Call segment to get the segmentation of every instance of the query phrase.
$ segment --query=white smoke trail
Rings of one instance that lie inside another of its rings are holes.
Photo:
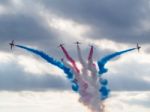
[[[77,45],[77,49],[78,57],[82,66],[82,72],[79,70],[76,64],[76,63],[68,53],[65,48],[61,44],[60,46],[69,62],[70,62],[70,64],[67,62],[63,60],[61,62],[48,55],[42,51],[27,47],[19,45],[14,45],[17,47],[24,49],[33,53],[41,57],[47,61],[47,62],[56,66],[64,71],[65,74],[66,72],[68,79],[75,85],[72,85],[72,89],[79,92],[80,97],[79,101],[87,107],[88,107],[91,112],[102,112],[106,111],[104,109],[105,107],[103,99],[106,99],[108,96],[109,95],[108,82],[107,80],[102,78],[100,74],[99,76],[98,73],[101,74],[103,74],[107,72],[107,70],[105,67],[106,63],[111,59],[115,57],[133,50],[137,49],[138,48],[134,48],[125,50],[108,55],[104,57],[100,60],[98,62],[99,71],[97,71],[95,64],[94,64],[92,56],[93,56],[93,46],[91,46],[90,53],[89,52],[88,62],[86,63],[82,57],[81,52],[79,45]],[[100,87],[100,91],[99,89]]]
[[[81,83],[79,91],[80,95],[80,97],[79,101],[83,104],[88,107],[88,109],[92,112],[104,112],[103,100],[102,102],[100,97],[99,90],[98,88],[100,87],[99,79],[98,81],[99,77],[98,79],[97,74],[96,66],[94,66],[93,59],[92,57],[90,58],[89,59],[87,63],[86,63],[82,57],[80,46],[77,43],[77,52],[79,60],[82,66],[82,73],[80,73],[80,77],[81,75],[84,81],[85,79],[88,85],[88,86],[86,89]]]
[[[92,112],[104,112],[103,109],[104,111],[102,104],[103,106],[103,102],[100,99],[99,90],[98,92],[99,84],[99,83],[94,81],[92,81],[96,83],[92,83],[88,81],[85,82],[83,77],[77,77],[78,76],[82,76],[84,73],[77,74],[77,72],[73,71],[76,77],[78,81],[79,87],[79,91],[80,97],[79,102],[83,104],[87,107],[88,107],[89,111]],[[65,65],[73,69],[73,67],[67,62],[64,59],[62,60]],[[88,74],[84,74],[88,76],[90,75]],[[84,69],[87,70],[89,69]],[[88,85],[85,84],[87,83]]]
[[[62,62],[56,60],[45,53],[43,52],[42,51],[27,47],[18,45],[15,46],[24,49],[33,53],[41,57],[47,61],[47,62],[52,64],[58,67],[63,70],[65,71],[63,72],[67,74],[67,77],[70,76],[68,79],[70,80],[73,85],[72,84],[72,89],[79,92],[80,97],[79,101],[91,110],[91,112],[104,112],[103,103],[101,99],[99,90],[100,84],[98,78],[95,78],[98,80],[94,80],[92,77],[93,74],[98,77],[99,77],[94,70],[95,68],[96,70],[95,66],[92,66],[93,65],[93,61],[92,61],[91,68],[89,67],[88,69],[88,63],[83,64],[83,69],[82,67],[83,72],[80,72],[80,71],[77,66],[75,62],[65,49],[63,46],[61,46],[64,53],[70,63],[69,63],[66,61],[62,60]],[[83,63],[82,55],[81,54],[79,46],[78,49],[78,55],[80,59],[81,63]],[[74,76],[72,80],[72,73]]]

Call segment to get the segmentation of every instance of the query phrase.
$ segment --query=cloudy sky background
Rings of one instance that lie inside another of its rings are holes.
[[[44,101],[44,97],[46,97],[48,90],[50,95],[54,95],[53,91],[56,92],[55,97],[59,98],[66,95],[71,94],[77,102],[77,95],[71,92],[70,85],[62,71],[53,66],[48,64],[40,58],[15,47],[12,52],[7,44],[12,40],[15,40],[17,44],[26,45],[43,50],[55,58],[60,59],[64,56],[61,51],[57,46],[61,43],[65,43],[65,46],[71,55],[78,61],[76,51],[76,47],[73,43],[76,41],[82,41],[81,49],[86,60],[89,49],[88,45],[91,44],[95,46],[94,59],[97,60],[109,53],[129,48],[135,47],[135,46],[138,41],[142,47],[140,54],[135,51],[131,52],[114,60],[107,65],[109,72],[105,75],[109,80],[109,85],[112,91],[118,92],[118,96],[113,94],[109,101],[110,103],[110,107],[122,101],[122,106],[118,107],[115,111],[123,110],[126,112],[125,108],[132,104],[138,106],[128,111],[134,111],[139,108],[146,109],[141,112],[149,112],[150,102],[146,99],[150,99],[148,91],[150,91],[150,75],[149,77],[150,69],[149,70],[150,62],[150,48],[149,44],[150,40],[150,18],[149,14],[150,10],[150,2],[147,0],[126,0],[122,1],[118,0],[77,0],[73,1],[67,0],[6,0],[0,0],[0,92],[0,99],[4,99],[8,102],[0,105],[0,109],[6,109],[2,112],[8,111],[6,108],[11,101],[4,98],[8,96],[11,97],[15,95],[19,100],[14,101],[17,102],[22,102],[22,95],[20,98],[20,94],[23,91],[30,91],[29,93],[36,97],[36,93],[38,97],[42,96],[42,98],[37,101]],[[128,93],[120,94],[125,91],[128,92],[140,91],[134,96],[137,96],[134,101],[130,101],[134,95]],[[71,102],[77,106],[81,111],[83,107],[76,102]],[[46,102],[48,106],[42,108],[49,108],[48,103],[56,104],[52,102]],[[70,103],[65,96],[66,105]],[[16,109],[20,106],[16,103],[16,107],[11,107]],[[57,108],[53,108],[52,110],[57,112]],[[37,105],[30,105],[30,106],[37,107]],[[116,102],[112,102],[116,97]],[[70,109],[64,112],[70,112]],[[62,96],[58,94],[62,92]],[[40,93],[44,91],[47,93]],[[53,98],[48,96],[51,100]],[[58,112],[61,112],[58,108]],[[46,112],[51,110],[48,109]],[[139,107],[138,105],[143,105]],[[73,109],[72,111],[77,111]],[[17,110],[13,111],[17,112]]]

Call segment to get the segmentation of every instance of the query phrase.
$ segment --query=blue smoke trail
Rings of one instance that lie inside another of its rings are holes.
[[[109,91],[107,84],[108,86],[108,80],[106,79],[101,78],[100,81],[99,81],[102,86],[101,87],[99,90],[100,94],[101,100],[104,100],[108,98],[110,91],[110,89]]]
[[[100,60],[98,61],[99,73],[99,74],[103,74],[107,72],[108,70],[109,69],[105,68],[106,63],[110,60],[115,57],[123,54],[136,49],[137,48],[131,48],[133,49],[129,49],[118,52],[113,53],[113,54],[108,55],[104,57]],[[108,80],[106,79],[102,79],[101,77],[100,84],[102,85],[99,91],[101,94],[101,99],[104,100],[107,98],[110,92],[110,91],[107,86],[108,84]]]
[[[101,86],[102,85],[107,85],[108,84],[108,80],[106,79],[100,79]]]
[[[78,92],[79,88],[78,84],[76,82],[72,81],[72,90],[76,92]]]
[[[106,73],[108,70],[109,69],[105,68],[106,63],[110,60],[115,57],[123,54],[136,49],[137,48],[132,48],[130,49],[125,50],[118,52],[116,52],[112,54],[106,56],[102,58],[102,59],[98,61],[99,73],[100,74]]]
[[[100,89],[99,91],[101,94],[101,99],[104,100],[108,98],[110,91],[108,88],[108,87],[103,85]]]
[[[62,62],[55,59],[49,56],[45,53],[41,51],[31,48],[19,45],[14,45],[20,48],[24,49],[33,53],[40,56],[44,59],[51,64],[56,66],[64,71],[65,74],[67,74],[67,78],[71,80],[72,78],[73,80],[74,74],[73,76],[73,71],[69,68],[65,66]],[[72,80],[73,85],[72,83],[72,88],[74,91],[78,91],[78,87],[79,88],[77,84],[75,82],[74,84]]]

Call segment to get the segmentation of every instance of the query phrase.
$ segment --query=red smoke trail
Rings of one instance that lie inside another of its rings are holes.
[[[91,47],[88,58],[89,62],[92,58],[93,56],[93,46],[91,46]]]
[[[76,65],[75,61],[74,61],[67,51],[63,46],[60,46],[67,59],[71,62],[74,68],[77,73],[81,73],[80,72],[77,66]]]

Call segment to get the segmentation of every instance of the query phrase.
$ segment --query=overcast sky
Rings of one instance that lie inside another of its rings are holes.
[[[108,78],[110,83],[109,84],[112,91],[150,91],[150,72],[149,68],[150,64],[150,46],[148,45],[150,41],[150,18],[149,14],[150,8],[150,2],[147,0],[125,0],[123,1],[117,0],[50,0],[0,0],[0,90],[18,91],[23,90],[41,91],[44,90],[57,90],[61,91],[70,90],[69,82],[66,79],[62,71],[48,64],[42,59],[20,49],[16,48],[11,51],[8,44],[11,40],[15,40],[17,44],[25,45],[40,49],[46,52],[57,59],[64,57],[61,51],[57,46],[61,43],[65,43],[65,46],[73,58],[77,59],[76,47],[73,43],[78,40],[82,42],[81,48],[86,59],[89,49],[88,45],[91,44],[95,45],[94,52],[94,60],[96,61],[109,53],[129,48],[135,47],[135,46],[138,41],[142,47],[141,52],[134,51],[122,56],[111,62],[106,66],[109,68],[109,72],[104,77]]]

